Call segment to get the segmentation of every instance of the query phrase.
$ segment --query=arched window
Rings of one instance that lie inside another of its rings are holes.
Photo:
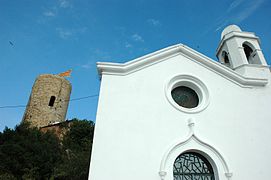
[[[213,169],[211,165],[205,157],[198,153],[194,152],[188,152],[182,154],[177,157],[174,163],[173,172],[174,180],[215,180]]]
[[[246,57],[249,63],[251,63],[252,59],[252,57],[253,49],[248,45],[244,43],[243,46]]]
[[[51,98],[50,98],[48,106],[49,106],[53,107],[55,102],[56,97],[55,96],[51,96]]]

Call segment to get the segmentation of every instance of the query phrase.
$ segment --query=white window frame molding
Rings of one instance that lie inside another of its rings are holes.
[[[216,148],[197,137],[195,133],[194,132],[194,127],[195,123],[193,119],[188,119],[188,125],[190,129],[188,136],[184,139],[177,140],[174,144],[170,146],[166,152],[165,152],[160,164],[160,168],[158,173],[160,177],[161,180],[172,180],[173,178],[173,165],[175,161],[176,158],[181,154],[187,152],[196,152],[202,154],[211,164],[213,168],[215,177],[215,180],[229,180],[231,179],[233,174],[230,169],[224,157]]]
[[[167,82],[166,81],[165,90],[165,94],[167,99],[172,106],[178,110],[187,113],[196,113],[200,112],[206,108],[209,104],[210,101],[209,92],[205,84],[199,79],[191,75],[183,74],[179,74],[181,75],[176,75]],[[199,100],[199,103],[197,107],[191,108],[186,108],[181,106],[176,103],[172,97],[171,93],[174,88],[178,87],[180,86],[184,86],[189,88],[195,91],[198,96]]]

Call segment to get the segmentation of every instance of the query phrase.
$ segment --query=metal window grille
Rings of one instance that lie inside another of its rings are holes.
[[[180,154],[182,155],[178,156],[174,163],[174,167],[173,172],[174,180],[215,180],[214,175],[213,169],[211,165],[206,158],[199,154],[194,152],[187,152],[189,153]]]

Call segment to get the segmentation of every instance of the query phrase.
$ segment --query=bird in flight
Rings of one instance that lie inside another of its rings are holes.
[[[14,45],[13,42],[9,41],[9,43],[12,47]]]

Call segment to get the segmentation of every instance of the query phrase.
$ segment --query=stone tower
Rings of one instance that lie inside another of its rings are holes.
[[[66,115],[70,97],[71,89],[71,85],[69,81],[64,78],[58,75],[44,74],[38,77],[35,82],[32,88],[32,91],[30,96],[29,101],[24,114],[23,121],[27,121],[31,123],[31,126],[38,127],[38,128],[42,127],[59,122],[65,121],[65,117]]]

